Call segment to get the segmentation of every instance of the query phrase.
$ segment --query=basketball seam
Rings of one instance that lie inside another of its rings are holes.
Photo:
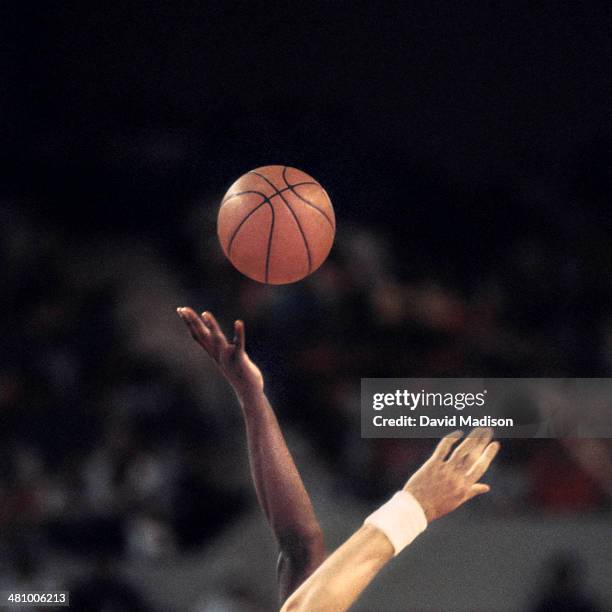
[[[226,196],[221,203],[220,207],[222,207],[227,201],[231,199],[242,195],[255,194],[259,195],[265,200],[270,199],[262,192],[254,190],[245,190],[247,191],[240,192]]]
[[[309,246],[305,234],[297,216],[288,202],[284,197],[278,187],[269,179],[264,175],[256,171],[249,172],[258,176],[263,179],[272,187],[277,191],[272,197],[279,195],[281,199],[289,210],[295,221],[303,240],[306,251],[308,263],[308,274],[310,274],[312,267],[312,260]],[[270,246],[271,244],[271,237],[270,239]]]
[[[272,241],[274,229],[275,221],[275,213],[273,204],[269,200],[270,209],[272,213],[272,218],[270,227],[270,231],[268,241],[268,245],[266,257],[265,268],[265,282],[267,285],[269,278],[269,265],[271,253]]]
[[[286,177],[286,173],[289,168],[285,166],[282,173],[283,180],[286,182],[287,188],[303,202],[316,210],[326,219],[334,231],[335,233],[335,225],[325,211],[321,209],[304,197],[298,193],[294,188],[300,186],[305,183],[290,184]],[[320,186],[323,191],[325,191],[320,185],[319,183],[314,183]]]
[[[253,190],[248,190],[231,194],[225,197],[221,203],[220,208],[229,200],[239,196],[251,194],[255,194],[260,195],[265,199],[270,200],[275,196],[290,190],[294,187],[298,186],[309,185],[318,185],[317,181],[304,181],[291,186],[288,186],[282,189],[278,190],[273,194],[271,196],[267,196],[263,193],[259,191]]]
[[[231,250],[233,242],[237,235],[239,231],[249,218],[260,208],[266,204],[267,204],[271,207],[273,219],[274,219],[274,212],[273,207],[270,201],[266,198],[246,215],[240,222],[234,231],[228,243],[227,254],[229,258],[231,255]]]

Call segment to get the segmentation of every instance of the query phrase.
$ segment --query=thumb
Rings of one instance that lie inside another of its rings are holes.
[[[480,483],[475,483],[470,489],[466,498],[466,501],[472,498],[490,491],[490,487],[488,484]]]

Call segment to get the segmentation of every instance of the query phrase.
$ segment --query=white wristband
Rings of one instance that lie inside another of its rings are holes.
[[[399,491],[387,502],[365,519],[364,524],[369,524],[375,526],[385,534],[392,544],[397,555],[419,535],[427,526],[427,520],[422,507],[412,494],[406,491]]]

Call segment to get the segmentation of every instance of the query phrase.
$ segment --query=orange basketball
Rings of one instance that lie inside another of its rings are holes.
[[[251,279],[264,283],[275,284],[288,284],[304,278],[320,267],[329,254],[335,236],[335,215],[330,199],[321,185],[306,173],[291,167],[272,165],[258,168],[247,173],[234,182],[221,202],[217,223],[218,235],[223,251],[236,268]]]

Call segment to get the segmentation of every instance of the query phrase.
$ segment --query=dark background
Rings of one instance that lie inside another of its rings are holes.
[[[359,439],[358,382],[364,376],[609,376],[612,365],[611,249],[612,125],[612,9],[608,3],[490,3],[478,2],[290,3],[161,2],[117,3],[30,2],[2,4],[0,12],[2,58],[0,80],[2,294],[3,298],[1,369],[3,532],[6,582],[53,574],[57,584],[78,583],[83,593],[129,588],[107,568],[122,559],[159,558],[172,565],[187,551],[203,553],[254,505],[237,411],[232,396],[192,345],[172,309],[182,304],[215,311],[226,325],[239,316],[246,320],[250,352],[265,372],[269,393],[283,423],[343,496],[370,505],[397,487],[430,450],[424,442],[364,441]],[[253,167],[277,163],[299,167],[317,178],[329,192],[337,214],[338,238],[329,260],[311,279],[289,287],[265,288],[243,278],[223,258],[215,236],[216,206],[232,180]],[[610,450],[599,442],[579,448],[550,440],[507,444],[499,460],[500,495],[476,506],[485,517],[578,515],[609,512],[610,489],[601,464],[583,458],[596,447],[604,457]],[[236,609],[264,609],[270,600],[224,586]],[[59,565],[56,558],[87,560],[96,576],[86,583]],[[221,475],[232,465],[230,483]]]

